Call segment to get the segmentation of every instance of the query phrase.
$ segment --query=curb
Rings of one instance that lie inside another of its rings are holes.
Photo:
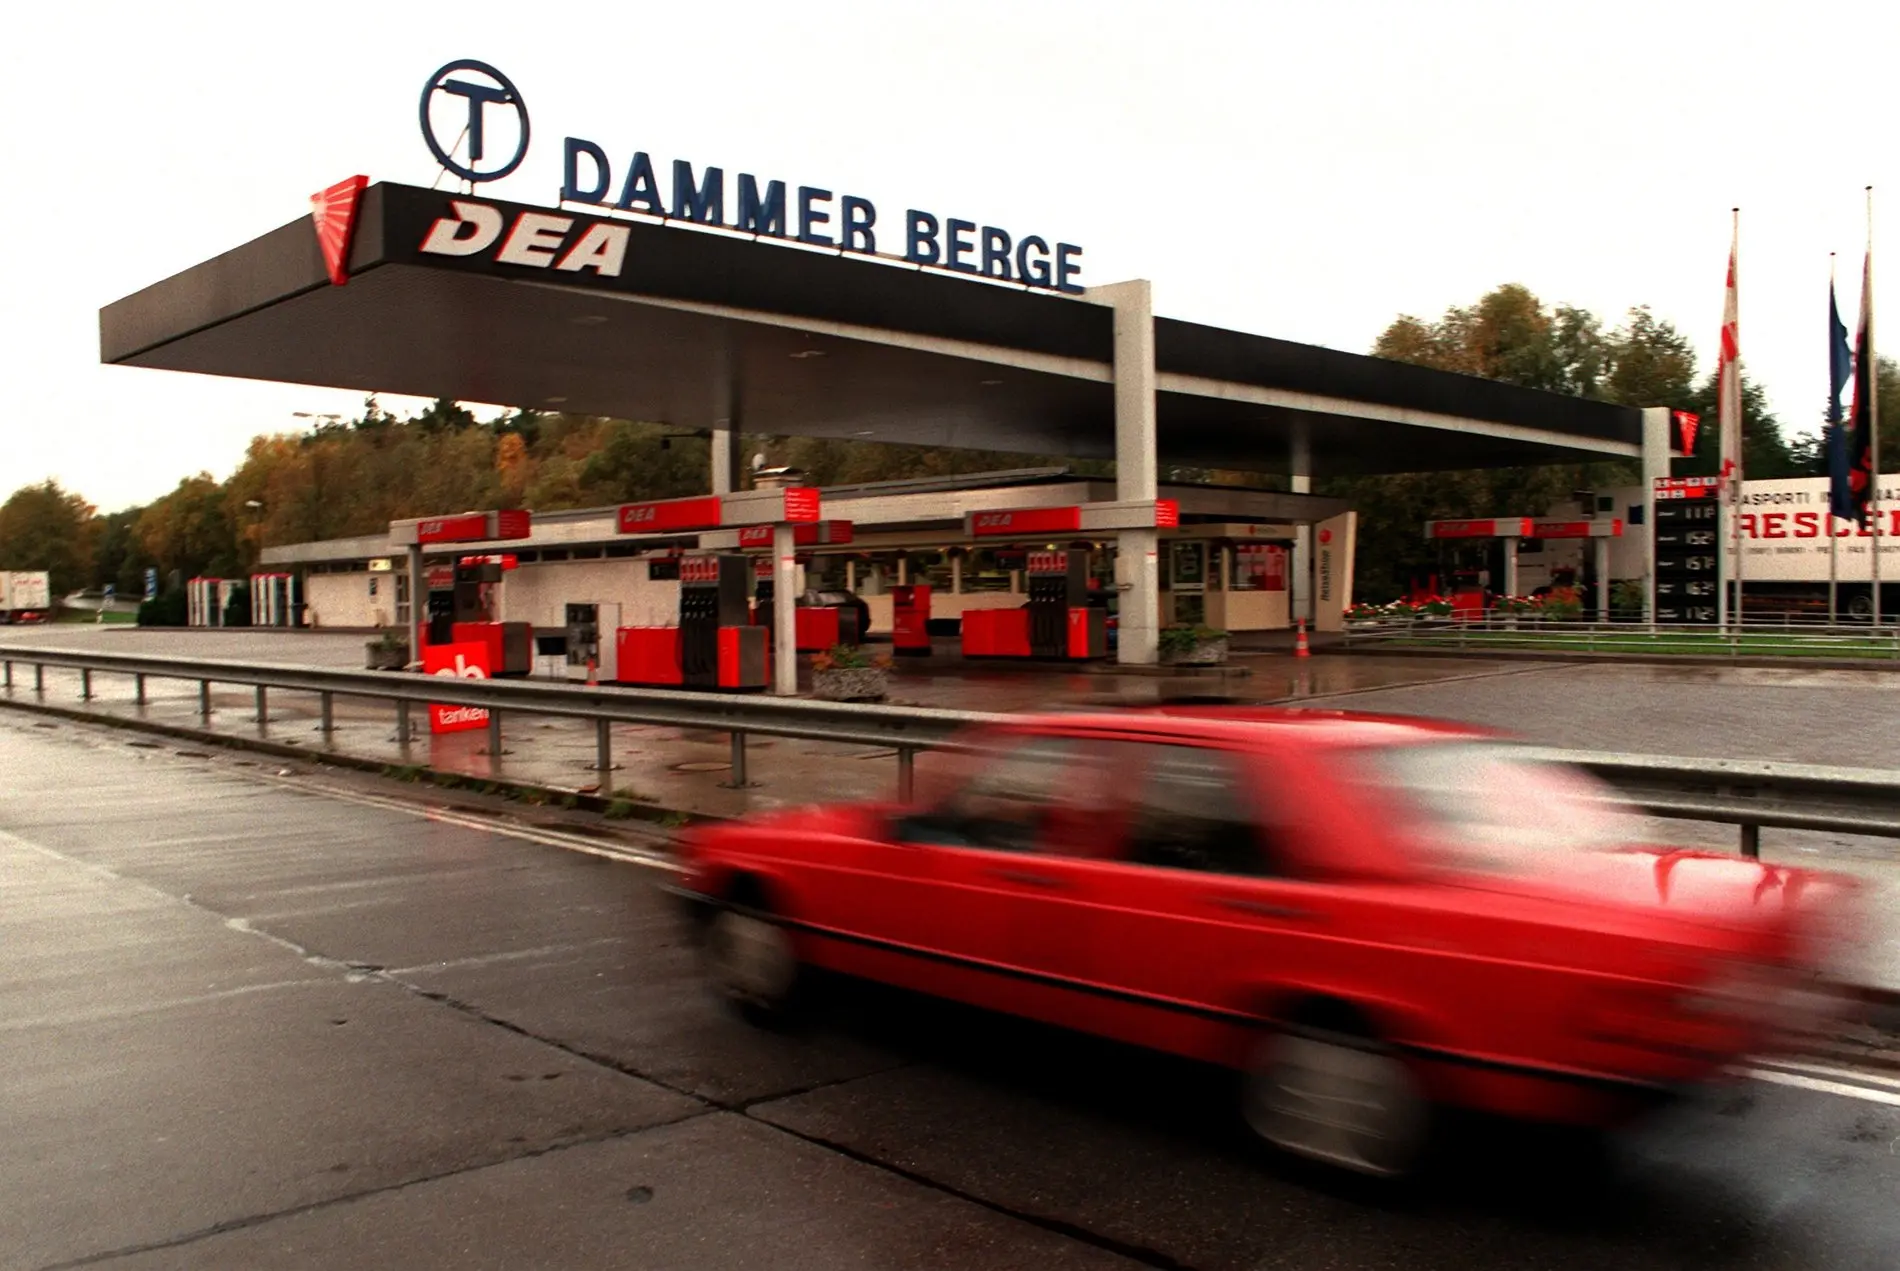
[[[191,728],[0,697],[0,706],[87,724],[97,724],[232,750],[244,750],[284,759],[295,759],[446,790],[491,795],[531,805],[551,805],[594,813],[606,820],[625,819],[652,823],[671,828],[698,822],[717,822],[728,818],[664,807],[639,799],[589,793],[501,777],[482,778],[415,765],[392,764],[338,751],[312,748]],[[627,809],[620,818],[607,815],[615,805]]]
[[[1469,646],[1462,648],[1368,645],[1354,647],[1341,645],[1314,651],[1320,653],[1366,656],[1406,656],[1430,658],[1488,659],[1580,664],[1595,663],[1742,667],[1751,668],[1804,668],[1900,672],[1900,659],[1842,658],[1747,655],[1733,657],[1697,654],[1630,653],[1526,650]]]

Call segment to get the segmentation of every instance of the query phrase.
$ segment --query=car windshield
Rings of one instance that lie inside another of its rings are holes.
[[[1361,766],[1373,782],[1401,801],[1414,819],[1411,829],[1436,849],[1445,865],[1464,872],[1536,874],[1579,852],[1624,848],[1641,840],[1639,819],[1609,788],[1578,768],[1538,761],[1506,743],[1459,741],[1375,748],[1361,752]]]

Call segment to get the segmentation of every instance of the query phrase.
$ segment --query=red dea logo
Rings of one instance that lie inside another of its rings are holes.
[[[348,258],[361,194],[369,181],[365,175],[356,175],[339,182],[311,197],[312,216],[319,244],[330,280],[335,286],[347,283]]]
[[[1678,432],[1678,453],[1685,456],[1693,455],[1695,451],[1695,443],[1699,426],[1699,415],[1683,410],[1673,410],[1672,415]]]

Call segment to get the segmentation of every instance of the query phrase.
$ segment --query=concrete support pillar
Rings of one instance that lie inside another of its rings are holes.
[[[1609,577],[1610,543],[1609,538],[1597,538],[1593,540],[1594,554],[1594,570],[1597,581],[1597,618],[1599,622],[1608,622],[1610,618],[1610,595],[1611,581]]]
[[[422,656],[422,643],[421,632],[427,597],[424,579],[422,549],[419,543],[407,547],[407,563],[409,602],[409,650],[411,667],[420,668]]]
[[[951,580],[951,595],[962,594],[962,570],[963,558],[960,553],[952,553],[950,558]]]
[[[1289,620],[1305,619],[1310,628],[1313,624],[1315,613],[1315,588],[1313,576],[1313,525],[1303,523],[1296,526],[1289,579]],[[1298,494],[1310,494],[1312,489],[1310,443],[1304,423],[1298,423],[1289,448],[1289,491]]]
[[[713,373],[709,414],[711,479],[711,492],[715,494],[735,493],[743,488],[741,454],[742,446],[740,396],[736,355],[729,343],[721,352]]]
[[[855,558],[847,559],[845,566],[846,584],[846,590],[855,593],[857,589],[857,563]]]
[[[1519,537],[1514,535],[1503,536],[1503,593],[1508,596],[1518,596],[1518,557]]]
[[[1665,407],[1643,408],[1642,453],[1642,505],[1644,509],[1642,541],[1645,596],[1644,621],[1651,623],[1655,622],[1656,606],[1653,539],[1655,520],[1654,481],[1670,475],[1670,409]]]
[[[1145,279],[1089,289],[1091,297],[1112,307],[1117,499],[1124,501],[1154,500],[1159,490],[1156,433],[1155,350],[1151,284]],[[1125,664],[1155,664],[1159,659],[1160,604],[1157,530],[1150,528],[1118,532],[1119,581],[1124,585],[1119,608],[1117,660]]]
[[[736,428],[715,426],[710,431],[711,477],[711,493],[723,495],[739,491],[742,485],[740,455],[742,440]]]
[[[793,525],[780,523],[773,531],[774,579],[774,603],[773,694],[792,695],[797,692],[796,629],[796,551]]]
[[[896,585],[908,585],[908,559],[906,554],[900,551],[896,559]]]

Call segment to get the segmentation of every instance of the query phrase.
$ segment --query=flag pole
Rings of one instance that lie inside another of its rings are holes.
[[[1865,302],[1866,322],[1866,356],[1872,364],[1867,370],[1868,400],[1870,479],[1868,508],[1873,525],[1872,548],[1872,582],[1874,627],[1879,628],[1881,612],[1880,527],[1879,489],[1880,467],[1878,452],[1879,437],[1878,384],[1878,365],[1873,314],[1871,253],[1872,245],[1872,188],[1870,184],[1866,187],[1867,249],[1863,284],[1869,294]]]
[[[1738,630],[1744,626],[1744,608],[1743,587],[1745,571],[1745,548],[1743,498],[1745,442],[1745,421],[1741,388],[1741,377],[1738,339],[1735,377],[1734,408],[1736,419],[1736,448],[1733,490],[1735,546],[1734,557],[1735,590],[1734,618]],[[1737,328],[1739,320],[1739,208],[1732,208],[1732,254],[1737,312]]]
[[[1835,435],[1842,425],[1839,419],[1838,394],[1831,394],[1828,411],[1827,431],[1824,435],[1823,453],[1829,464],[1830,484],[1825,522],[1829,541],[1828,623],[1830,627],[1837,625],[1838,619],[1837,591],[1838,583],[1838,535],[1833,503],[1832,478],[1832,457],[1835,447],[1843,444]],[[1836,281],[1836,253],[1830,252],[1830,303],[1832,307]],[[1830,326],[1830,342],[1834,338]],[[1834,347],[1830,344],[1830,357]]]

